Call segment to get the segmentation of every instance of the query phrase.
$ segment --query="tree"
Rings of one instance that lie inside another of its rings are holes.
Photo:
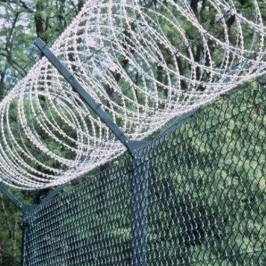
[[[26,75],[28,71],[35,61],[39,58],[37,48],[32,44],[37,37],[41,37],[46,42],[52,43],[69,23],[75,14],[76,16],[83,4],[83,0],[76,1],[64,0],[58,0],[47,3],[40,0],[36,1],[30,0],[21,0],[17,1],[13,0],[0,0],[0,14],[1,26],[0,39],[1,37],[0,54],[1,65],[0,74],[0,96],[3,97],[20,79]]]

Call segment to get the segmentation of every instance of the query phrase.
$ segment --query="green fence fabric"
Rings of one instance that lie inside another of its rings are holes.
[[[128,154],[101,168],[99,172],[82,178],[77,185],[67,187],[68,191],[63,192],[45,205],[38,207],[26,215],[24,227],[24,248],[23,265],[76,265],[127,266],[192,265],[196,266],[211,265],[266,265],[266,165],[265,161],[266,151],[266,94],[264,89],[254,82],[227,95],[223,95],[216,102],[197,111],[169,134],[162,134],[132,157]]]

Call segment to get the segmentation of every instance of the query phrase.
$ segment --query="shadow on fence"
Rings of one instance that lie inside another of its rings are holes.
[[[110,266],[193,265],[266,265],[266,203],[266,165],[265,161],[266,115],[266,98],[265,89],[253,84],[237,90],[229,96],[223,96],[218,101],[194,114],[170,134],[165,133],[151,142],[149,146],[137,152],[133,158],[126,154],[121,158],[102,168],[100,173],[86,177],[75,187],[67,187],[52,200],[26,215],[24,230],[24,248],[23,265],[97,265]]]

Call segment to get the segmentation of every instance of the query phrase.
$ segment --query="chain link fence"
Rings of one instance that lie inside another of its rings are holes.
[[[266,96],[264,88],[253,82],[227,95],[221,96],[219,100],[208,106],[196,111],[188,118],[181,118],[143,149],[139,150],[133,158],[126,154],[116,161],[102,167],[99,172],[82,178],[75,186],[68,186],[53,199],[46,204],[41,204],[26,214],[24,224],[24,246],[23,265],[61,265],[143,266],[186,265],[200,266],[207,265],[266,265],[266,165],[265,161],[266,151],[265,145],[266,133]]]

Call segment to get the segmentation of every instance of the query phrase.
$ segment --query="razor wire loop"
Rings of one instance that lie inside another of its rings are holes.
[[[197,18],[186,1],[156,1],[151,8],[144,8],[139,1],[96,1],[88,0],[81,11],[52,47],[53,52],[67,68],[72,70],[74,76],[87,92],[109,115],[112,119],[130,139],[139,140],[145,139],[175,117],[180,116],[209,102],[239,85],[263,75],[266,67],[264,42],[265,28],[258,2],[254,0],[254,18],[248,17],[238,12],[233,1],[212,0],[208,1],[215,10],[217,19],[223,30],[221,36],[213,33],[200,24]],[[111,132],[77,95],[47,59],[42,58],[11,92],[3,100],[0,105],[0,135],[2,142],[0,149],[0,163],[1,181],[11,186],[23,189],[37,189],[54,186],[67,182],[122,154],[126,149]],[[201,42],[203,54],[201,60],[196,60],[194,56],[192,42],[177,17],[177,13],[200,36],[193,41]],[[235,26],[236,43],[231,43],[225,17],[229,14],[235,16]],[[164,28],[163,23],[171,28],[171,35],[180,38],[179,46],[175,45]],[[172,56],[172,66],[168,66],[164,51],[168,51]],[[167,82],[158,81],[157,72],[159,66]],[[210,43],[216,46],[220,53],[218,57],[212,54]],[[188,65],[184,72],[178,65],[178,59]],[[253,33],[253,40],[249,43],[248,31]],[[16,126],[13,117],[14,111],[17,117]],[[43,154],[43,159],[35,154]],[[182,83],[186,83],[187,87],[182,87]],[[51,159],[56,165],[50,164]],[[205,63],[208,57],[209,65]]]

